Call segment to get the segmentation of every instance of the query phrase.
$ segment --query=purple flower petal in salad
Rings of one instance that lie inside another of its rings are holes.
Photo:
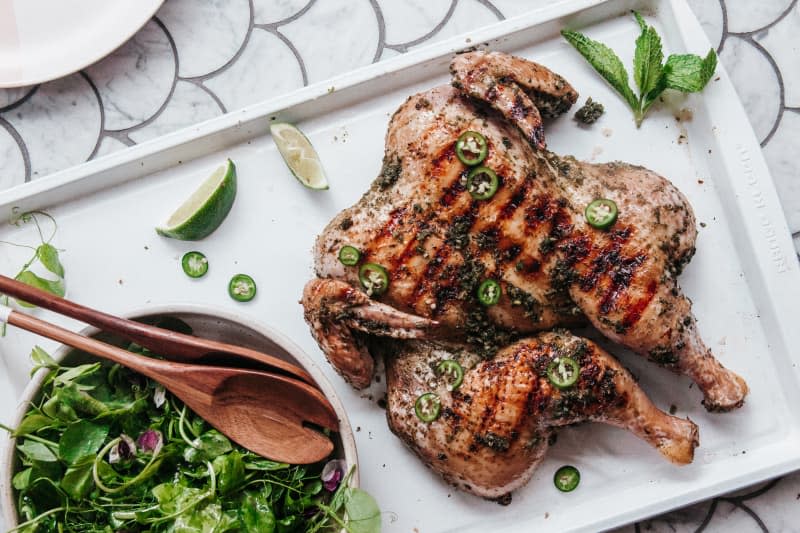
[[[108,460],[110,464],[113,464],[129,460],[136,456],[136,445],[131,437],[123,433],[124,434],[120,434],[120,441],[114,446],[113,446],[109,452]]]
[[[153,429],[148,429],[139,436],[136,442],[138,449],[143,452],[154,453],[154,454],[159,452],[163,444],[163,437],[160,431]]]
[[[320,476],[323,483],[324,488],[330,492],[334,492],[338,487],[345,474],[346,468],[346,462],[342,459],[335,459],[328,462],[324,467]]]

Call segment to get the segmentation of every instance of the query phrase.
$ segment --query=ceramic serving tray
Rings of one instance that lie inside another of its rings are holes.
[[[667,53],[705,53],[711,47],[684,0],[555,2],[545,9],[388,60],[1,193],[0,218],[33,209],[46,209],[60,224],[53,244],[61,248],[70,298],[114,313],[173,302],[211,304],[257,319],[287,334],[321,364],[340,393],[356,432],[363,487],[376,496],[384,513],[384,531],[597,531],[671,509],[800,467],[800,406],[796,349],[800,344],[800,273],[778,199],[757,142],[726,73],[720,66],[714,79],[701,95],[669,94],[637,129],[629,109],[557,32],[564,26],[581,30],[613,47],[630,66],[638,28],[629,11],[639,8],[664,38]],[[354,392],[328,366],[306,327],[298,301],[304,284],[312,275],[310,250],[315,237],[337,212],[355,202],[380,170],[385,130],[391,113],[411,94],[448,81],[447,65],[454,51],[476,44],[537,60],[565,76],[585,98],[589,95],[605,104],[606,114],[592,127],[579,127],[568,114],[546,126],[549,149],[592,161],[622,160],[643,165],[671,179],[689,197],[700,225],[696,256],[679,279],[685,293],[693,300],[701,334],[723,364],[745,377],[752,390],[744,407],[728,414],[708,414],[700,404],[701,394],[686,381],[616,346],[602,343],[628,366],[657,405],[698,423],[701,441],[693,464],[682,468],[666,463],[657,452],[622,430],[596,424],[563,429],[530,483],[516,492],[507,508],[451,489],[430,471],[389,432],[380,403],[382,381],[366,392]],[[195,244],[159,238],[153,229],[225,158],[231,158],[238,168],[239,190],[231,215],[211,237]],[[330,191],[307,191],[289,175],[267,131],[272,119],[297,123],[317,148],[330,181]],[[29,377],[28,353],[36,342],[51,350],[53,345],[11,328],[1,343],[0,414],[7,422]],[[227,295],[227,280],[239,271],[253,275],[259,287],[258,297],[247,305],[234,302]],[[182,274],[179,259],[192,248],[204,252],[210,261],[209,275],[196,281]],[[577,491],[559,494],[551,482],[554,471],[566,462],[579,468],[583,478]],[[0,272],[14,274],[27,258],[28,250],[3,245]],[[0,226],[0,241],[37,244],[34,227]],[[78,324],[37,312],[74,328]]]

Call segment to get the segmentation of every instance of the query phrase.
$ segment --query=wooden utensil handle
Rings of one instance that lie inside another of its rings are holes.
[[[300,379],[314,386],[316,382],[304,369],[276,357],[246,348],[183,334],[111,315],[76,303],[2,275],[0,275],[0,292],[24,301],[94,326],[106,332],[116,334],[151,350],[171,360],[184,361],[197,361],[210,354],[221,354],[238,358],[240,361],[249,362],[254,368],[277,372]]]
[[[75,348],[104,358],[132,369],[152,379],[158,379],[157,367],[159,362],[135,355],[122,349],[91,338],[86,337],[29,315],[14,311],[4,306],[0,306],[0,319],[4,319],[9,324],[39,335]]]
[[[0,292],[32,304],[95,326],[102,330],[123,335],[129,340],[137,342],[135,335],[136,325],[144,326],[144,325],[92,309],[5,276],[0,274]]]

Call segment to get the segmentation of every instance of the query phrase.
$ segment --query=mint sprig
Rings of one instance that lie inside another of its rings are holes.
[[[624,99],[633,111],[638,128],[650,108],[665,89],[672,89],[687,93],[701,91],[712,77],[717,66],[717,56],[712,48],[704,58],[693,54],[671,54],[664,63],[661,39],[653,26],[648,25],[638,12],[633,11],[634,16],[640,27],[641,33],[635,43],[633,76],[638,90],[638,95],[630,88],[628,74],[621,60],[611,48],[578,32],[563,29],[561,34]]]

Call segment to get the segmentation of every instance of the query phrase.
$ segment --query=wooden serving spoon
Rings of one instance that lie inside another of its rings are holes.
[[[299,379],[316,386],[315,381],[304,369],[276,357],[251,349],[180,333],[111,315],[73,302],[0,274],[0,293],[4,294],[94,326],[106,332],[116,334],[170,360],[186,362],[204,362],[222,366],[231,366],[258,369]]]
[[[309,464],[323,460],[333,452],[333,442],[323,433],[305,425],[311,424],[334,431],[338,431],[338,419],[331,405],[319,390],[302,381],[284,376],[257,370],[180,363],[140,356],[92,338],[83,336],[42,320],[0,305],[0,321],[43,336],[127,367],[160,383],[212,426],[242,446],[262,456],[276,461],[297,464]]]

